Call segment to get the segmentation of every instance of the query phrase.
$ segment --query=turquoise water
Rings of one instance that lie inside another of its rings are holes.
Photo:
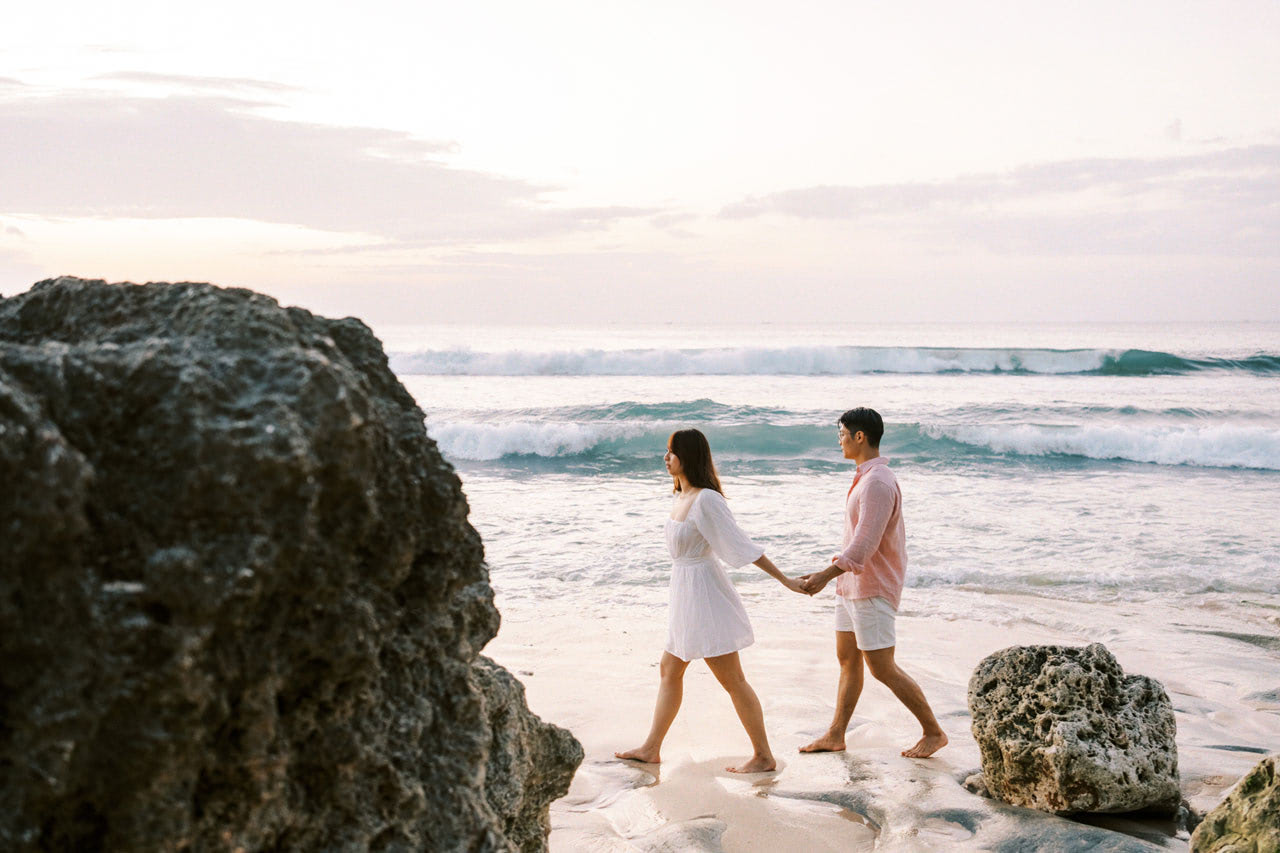
[[[1065,326],[826,326],[537,328],[533,327],[379,327],[395,370],[427,414],[428,431],[458,470],[485,544],[494,584],[508,603],[545,596],[605,595],[656,602],[664,595],[668,568],[661,533],[671,489],[660,462],[667,435],[675,428],[695,425],[708,436],[738,520],[787,571],[809,571],[839,546],[839,513],[852,470],[835,441],[837,415],[856,404],[879,409],[887,425],[881,452],[890,457],[903,488],[910,560],[908,587],[955,587],[1082,599],[1228,593],[1280,595],[1280,325]],[[745,591],[768,580],[750,567],[734,576]]]

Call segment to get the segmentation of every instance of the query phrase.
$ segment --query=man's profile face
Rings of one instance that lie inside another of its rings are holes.
[[[839,441],[843,454],[844,458],[849,459],[855,458],[857,443],[857,436],[864,434],[860,431],[851,434],[842,423],[838,428]]]

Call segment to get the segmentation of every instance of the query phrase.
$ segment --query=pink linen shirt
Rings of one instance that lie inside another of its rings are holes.
[[[847,599],[885,597],[896,611],[899,605],[907,564],[904,524],[901,509],[901,493],[895,476],[889,468],[885,457],[875,457],[859,465],[853,484],[847,496],[843,535],[843,551],[832,560],[844,572],[837,577],[836,593]]]

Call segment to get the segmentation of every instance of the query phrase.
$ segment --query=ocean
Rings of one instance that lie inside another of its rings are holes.
[[[668,565],[661,536],[671,488],[661,463],[669,432],[690,425],[706,433],[738,521],[784,570],[799,574],[821,566],[838,548],[842,500],[854,468],[839,454],[835,423],[842,410],[863,404],[879,410],[887,425],[882,447],[902,485],[910,562],[907,588],[957,588],[1087,600],[1280,592],[1280,323],[1149,325],[833,325],[526,327],[379,327],[393,369],[426,412],[428,431],[461,475],[500,598],[510,603],[547,596],[665,593]],[[773,584],[764,574],[750,566],[733,576],[745,588]],[[907,596],[918,607],[928,596]]]
[[[1126,670],[1159,679],[1174,707],[1182,791],[1196,809],[1210,810],[1259,757],[1280,747],[1280,324],[1088,325],[846,325],[378,328],[393,368],[426,413],[427,430],[459,473],[484,549],[503,626],[485,651],[521,678],[534,712],[573,731],[587,753],[568,795],[550,807],[552,851],[980,849],[1082,849],[1122,831],[1138,849],[1187,850],[1186,830],[1158,821],[1030,819],[959,787],[980,761],[969,727],[967,680],[983,657],[1009,645],[1105,643]],[[615,761],[613,751],[638,746],[649,724],[665,630],[670,566],[662,537],[672,490],[661,460],[670,431],[692,425],[706,433],[738,523],[792,576],[822,568],[839,548],[844,497],[855,469],[837,447],[837,417],[854,405],[876,408],[887,424],[881,447],[902,485],[909,565],[898,620],[896,659],[920,684],[952,743],[925,763],[898,755],[920,735],[914,720],[883,686],[868,680],[840,754],[801,757],[795,750],[824,731],[831,717],[836,680],[831,588],[811,598],[788,592],[752,565],[729,572],[746,605],[757,641],[740,654],[744,670],[760,698],[780,771],[749,782],[723,771],[749,749],[728,700],[702,664],[690,667],[681,711],[664,744],[661,770]]]

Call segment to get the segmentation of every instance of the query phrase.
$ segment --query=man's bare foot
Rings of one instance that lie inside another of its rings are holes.
[[[656,764],[660,763],[660,757],[659,750],[655,749],[650,750],[642,747],[626,751],[614,753],[615,757],[620,759],[638,761],[644,763]]]
[[[944,732],[936,735],[927,735],[923,737],[912,747],[901,752],[902,756],[913,758],[928,758],[947,744],[948,739]]]
[[[740,773],[755,773],[772,771],[776,769],[776,760],[771,756],[767,757],[753,756],[749,761],[737,767],[725,767],[729,772]]]
[[[842,736],[827,734],[808,744],[799,748],[799,752],[804,753],[832,752],[843,751],[846,749],[845,741]]]

